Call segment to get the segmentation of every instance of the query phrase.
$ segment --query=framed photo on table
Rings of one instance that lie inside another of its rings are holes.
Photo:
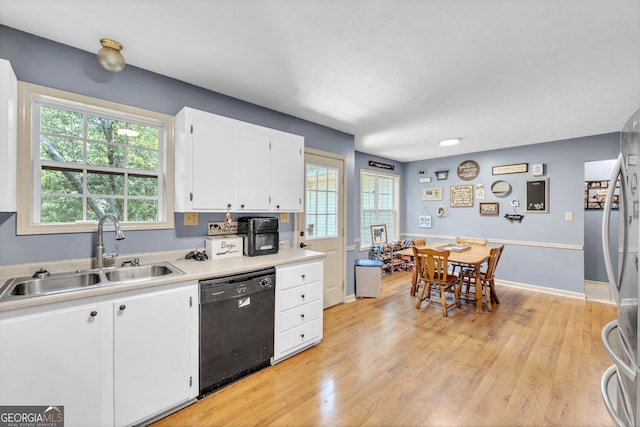
[[[371,235],[371,240],[372,244],[381,244],[387,242],[387,238],[386,225],[370,225]]]

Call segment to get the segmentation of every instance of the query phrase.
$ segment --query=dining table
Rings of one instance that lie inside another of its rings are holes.
[[[482,291],[481,280],[481,267],[483,263],[487,262],[490,256],[491,247],[480,245],[451,243],[447,242],[432,242],[425,245],[415,246],[420,249],[426,248],[440,250],[449,250],[450,254],[447,261],[452,264],[457,264],[461,266],[471,267],[475,270],[476,282],[475,290],[476,302],[476,313],[483,313]],[[398,254],[414,257],[413,248],[408,248],[398,251]],[[414,273],[412,281],[412,295],[415,294],[416,283],[415,283],[417,275]]]

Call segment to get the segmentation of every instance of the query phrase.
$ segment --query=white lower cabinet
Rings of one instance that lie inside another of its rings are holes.
[[[112,335],[112,325],[110,311],[104,303],[84,304],[33,313],[33,310],[22,310],[13,317],[0,319],[0,405],[31,405],[64,406],[65,426],[113,426],[112,361],[112,345],[107,338]]]
[[[64,405],[65,426],[119,426],[130,425],[180,406],[195,398],[198,393],[198,286],[195,281],[150,289],[69,302],[59,303],[0,313],[0,405]]]
[[[115,426],[130,425],[167,410],[196,396],[198,392],[198,289],[196,285],[157,292],[151,294],[120,298],[115,301],[112,306],[114,321],[114,392]]]
[[[323,338],[323,261],[315,261],[281,266],[276,266],[276,292],[274,328],[274,356],[272,362],[276,363],[313,345],[318,344]]]

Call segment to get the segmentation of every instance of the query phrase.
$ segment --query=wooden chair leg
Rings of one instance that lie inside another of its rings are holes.
[[[415,296],[416,292],[417,278],[417,272],[415,268],[414,269],[412,276],[411,287],[410,294],[411,296]]]
[[[419,309],[422,301],[423,301],[424,297],[425,291],[427,288],[427,284],[423,283],[422,288],[422,289],[419,294],[418,300],[416,303],[416,309]],[[430,286],[429,287],[430,289]]]
[[[461,307],[460,299],[460,295],[458,291],[458,289],[454,283],[453,287],[455,302],[457,308]]]
[[[448,317],[446,299],[444,286],[441,285],[439,286],[440,290],[440,295],[442,308],[442,312],[444,317]]]
[[[491,292],[492,302],[495,302],[496,304],[500,304],[500,302],[497,296],[497,294],[495,290],[495,284],[494,280],[491,280],[490,284],[491,284],[490,290]]]
[[[492,301],[491,292],[491,288],[488,282],[484,284],[483,285],[485,293],[485,297],[487,306],[487,310],[491,312],[492,310],[492,304],[491,299]]]

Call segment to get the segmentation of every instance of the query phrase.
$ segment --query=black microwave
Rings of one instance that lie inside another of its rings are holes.
[[[278,218],[272,217],[243,217],[238,219],[238,223],[237,234],[243,237],[243,251],[245,256],[257,256],[277,253],[279,246],[279,227]]]

